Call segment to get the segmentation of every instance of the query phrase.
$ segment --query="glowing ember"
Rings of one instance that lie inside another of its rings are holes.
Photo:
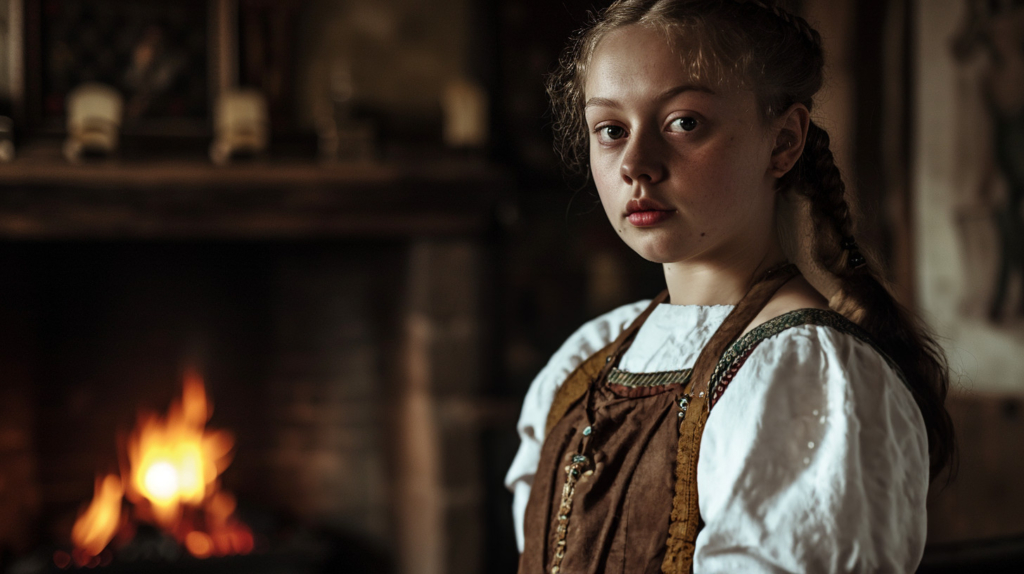
[[[229,464],[234,441],[227,432],[206,429],[205,425],[212,413],[201,378],[196,373],[188,373],[184,379],[182,399],[173,403],[165,419],[151,414],[142,418],[128,441],[128,463],[125,488],[117,476],[109,476],[98,482],[93,502],[74,524],[72,535],[77,555],[97,556],[113,538],[120,524],[122,496],[134,504],[135,518],[156,524],[186,547],[195,557],[248,553],[253,547],[252,534],[246,525],[234,517],[236,503],[233,496],[219,489],[218,477]]]

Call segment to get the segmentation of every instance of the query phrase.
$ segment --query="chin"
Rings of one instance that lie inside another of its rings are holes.
[[[673,257],[668,255],[660,254],[651,254],[637,251],[638,254],[646,260],[653,263],[660,264],[673,263],[671,262],[679,261],[679,258]]]
[[[653,238],[636,238],[625,242],[631,248],[639,255],[648,261],[660,264],[671,263],[685,259],[685,254],[678,244],[671,244],[666,241]]]

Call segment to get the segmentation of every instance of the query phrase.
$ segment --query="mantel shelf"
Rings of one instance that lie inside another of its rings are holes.
[[[7,164],[0,164],[0,186],[44,186],[139,189],[178,187],[244,187],[319,186],[342,187],[353,185],[388,185],[406,181],[463,182],[494,177],[494,169],[480,162],[444,161],[406,165],[395,163],[354,163],[321,164],[310,162],[256,162],[217,166],[207,162],[191,161],[108,162],[75,164],[61,161],[28,159],[20,159]]]
[[[460,235],[481,233],[493,224],[495,211],[507,188],[500,170],[481,162],[453,161],[413,164],[382,163],[364,164],[335,164],[254,162],[221,167],[199,161],[121,162],[73,165],[65,162],[27,158],[0,165],[0,238],[17,239],[162,238],[304,238],[327,237],[354,238],[422,235]]]

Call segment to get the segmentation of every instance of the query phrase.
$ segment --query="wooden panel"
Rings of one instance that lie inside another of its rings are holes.
[[[1019,487],[1024,477],[1024,401],[1020,396],[973,393],[957,393],[947,402],[954,421],[959,445],[959,471],[949,485],[942,476],[933,483],[929,504],[929,544],[1019,535],[1024,536],[1024,490]]]

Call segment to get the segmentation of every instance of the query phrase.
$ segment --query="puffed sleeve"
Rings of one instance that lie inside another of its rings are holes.
[[[702,441],[698,463],[699,507],[705,524],[696,541],[694,573],[867,572],[913,572],[921,560],[926,536],[926,496],[929,483],[928,443],[923,419],[908,389],[882,356],[869,344],[828,327],[807,325],[789,329],[761,343],[750,355],[709,415]]]
[[[517,428],[521,443],[513,462],[505,477],[505,486],[513,492],[513,516],[518,547],[522,553],[524,543],[523,522],[533,480],[539,462],[541,449],[545,436],[546,419],[557,390],[575,368],[592,355],[611,342],[648,306],[649,302],[645,300],[620,307],[586,323],[568,338],[532,382],[524,400]]]

